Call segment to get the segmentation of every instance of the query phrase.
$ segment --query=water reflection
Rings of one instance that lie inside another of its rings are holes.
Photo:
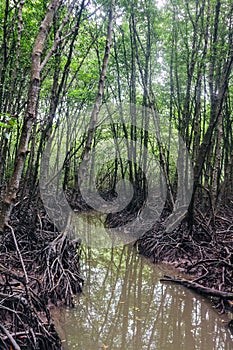
[[[64,344],[64,349],[76,349],[93,350],[100,349],[123,350],[145,350],[149,349],[170,350],[194,349],[201,350],[229,350],[233,348],[233,340],[230,333],[217,313],[209,305],[194,294],[181,286],[162,284],[158,281],[163,274],[167,272],[163,266],[151,265],[144,259],[136,254],[131,247],[97,251],[87,248],[82,254],[83,266],[82,268],[86,283],[84,290],[84,295],[77,299],[76,309],[64,309],[54,315],[57,319],[56,324],[62,338],[66,340]]]

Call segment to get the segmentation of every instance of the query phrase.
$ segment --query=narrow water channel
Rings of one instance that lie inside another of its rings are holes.
[[[84,294],[76,298],[75,309],[63,308],[53,312],[54,322],[62,340],[65,350],[77,349],[88,350],[99,350],[103,349],[114,350],[219,350],[228,350],[233,349],[233,337],[225,324],[229,320],[229,316],[225,315],[220,316],[210,303],[183,287],[172,284],[164,284],[159,281],[164,274],[178,274],[164,265],[153,265],[146,259],[138,255],[136,251],[130,246],[125,246],[120,248],[104,249],[83,248],[81,257],[82,263],[81,269],[85,279]]]

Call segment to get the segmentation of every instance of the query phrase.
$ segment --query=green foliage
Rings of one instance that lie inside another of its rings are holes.
[[[113,104],[134,102],[138,106],[148,106],[152,103],[155,110],[163,118],[169,121],[170,126],[182,134],[195,162],[198,158],[200,146],[211,124],[216,116],[213,95],[219,97],[220,90],[226,85],[226,92],[221,101],[222,125],[226,142],[222,150],[223,163],[229,159],[232,146],[232,83],[231,66],[227,66],[227,61],[232,55],[232,16],[230,0],[222,0],[217,19],[216,14],[216,1],[167,1],[164,7],[156,6],[153,0],[140,0],[132,1],[120,0],[116,6],[116,19],[113,30],[113,41],[110,55],[104,94],[104,101]],[[92,108],[96,98],[105,48],[109,1],[90,1],[83,11],[79,23],[77,23],[81,2],[75,4],[66,23],[59,34],[61,40],[54,51],[41,75],[40,96],[38,107],[39,126],[35,130],[32,139],[33,150],[35,158],[40,138],[44,137],[43,130],[52,122],[51,130],[55,130],[57,121],[65,119],[67,115],[77,119],[80,124],[85,121],[81,111]],[[22,13],[22,32],[19,33],[19,9],[12,1],[5,21],[6,27],[4,32],[3,28],[6,4],[0,3],[0,18],[2,25],[0,32],[1,54],[4,59],[0,69],[1,78],[0,95],[0,128],[5,141],[10,135],[14,135],[10,149],[14,150],[22,129],[22,118],[18,124],[15,115],[26,115],[27,102],[30,78],[32,49],[41,22],[45,15],[49,1],[29,0],[24,3]],[[42,62],[52,48],[59,29],[68,13],[71,2],[63,2],[54,19],[42,58]],[[139,140],[143,144],[146,135],[138,127],[131,133],[131,128],[127,125],[128,137]],[[112,137],[113,131],[98,128],[95,138],[97,143]],[[158,157],[159,153],[156,139],[153,135],[148,137],[147,149]],[[209,151],[210,166],[214,169],[216,157],[214,153],[217,141],[213,140],[214,145]],[[81,148],[73,162],[79,164],[79,158],[82,151],[81,140],[77,140],[77,146]],[[124,130],[118,126],[117,132],[119,138],[125,137]],[[174,166],[171,167],[169,177],[174,178]],[[152,101],[149,102],[145,86],[147,86]],[[219,126],[216,120],[214,133],[215,137]],[[78,25],[77,37],[72,38]],[[229,67],[229,76],[225,78],[226,71]],[[173,165],[172,159],[167,159],[168,163]],[[41,144],[46,144],[46,140],[42,140]],[[142,117],[141,126],[145,122]],[[154,128],[151,122],[150,129]],[[169,147],[165,145],[166,152]]]
[[[3,130],[3,134],[4,138],[9,139],[10,137],[10,132],[14,127],[15,126],[17,121],[15,117],[7,113],[2,113],[4,114],[0,114],[0,130],[3,129],[8,129],[8,131]]]

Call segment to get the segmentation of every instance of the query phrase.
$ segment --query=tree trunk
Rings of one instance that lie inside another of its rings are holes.
[[[31,79],[28,93],[27,108],[20,139],[19,147],[15,161],[13,173],[9,181],[4,199],[2,205],[0,213],[0,232],[2,232],[10,217],[11,213],[19,186],[27,154],[29,151],[28,146],[33,124],[35,122],[36,118],[37,105],[39,97],[41,78],[41,59],[49,30],[53,22],[54,15],[56,12],[60,4],[60,0],[51,0],[48,6],[47,11],[43,20],[41,23],[38,34],[36,38],[32,52]]]
[[[88,129],[86,142],[81,156],[82,165],[86,164],[88,155],[94,138],[95,130],[98,117],[103,97],[104,89],[106,78],[108,64],[110,55],[110,51],[112,43],[113,22],[114,18],[114,0],[112,0],[110,5],[109,16],[109,20],[107,34],[105,50],[99,82],[97,95],[95,101],[93,109],[91,115]],[[79,191],[79,186],[86,174],[82,173],[82,179],[78,179],[76,175],[75,184],[75,191]],[[87,167],[83,166],[83,170]]]

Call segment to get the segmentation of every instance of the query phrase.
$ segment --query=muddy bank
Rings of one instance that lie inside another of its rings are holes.
[[[83,280],[80,274],[79,261],[79,252],[80,244],[79,240],[73,241],[70,237],[69,232],[59,233],[49,220],[40,204],[25,200],[15,207],[12,217],[11,226],[7,227],[1,239],[0,251],[0,349],[14,348],[19,349],[52,349],[57,350],[62,349],[61,342],[51,319],[49,306],[65,304],[73,307],[73,296],[82,290]],[[216,213],[214,225],[209,216],[198,211],[195,216],[194,224],[191,233],[188,224],[185,220],[171,232],[167,232],[165,223],[166,215],[159,220],[150,231],[145,233],[135,244],[139,253],[149,258],[154,263],[165,263],[170,264],[189,275],[191,279],[187,280],[165,277],[169,283],[174,282],[182,284],[212,299],[221,312],[232,308],[233,300],[233,286],[232,281],[233,273],[233,232],[232,217],[233,207],[223,207]],[[218,295],[211,295],[210,290],[219,291]],[[118,216],[117,221],[118,227],[122,224],[121,220]]]
[[[196,212],[193,225],[191,230],[186,220],[184,220],[171,232],[167,232],[165,224],[166,216],[157,222],[153,229],[142,236],[136,243],[139,253],[149,258],[155,263],[166,263],[175,266],[180,271],[190,275],[190,279],[186,280],[177,278],[164,278],[169,282],[175,282],[195,290],[199,293],[211,298],[219,309],[220,313],[229,308],[232,312],[233,298],[233,226],[232,222],[233,212],[233,207],[229,205],[220,208],[216,214],[214,220],[214,226],[209,214],[204,215],[200,210]]]
[[[73,300],[73,295],[79,293],[82,288],[83,280],[79,271],[79,264],[78,243],[72,241],[67,233],[59,234],[50,222],[44,212],[39,210],[36,204],[29,204],[27,200],[25,203],[21,202],[20,206],[16,206],[12,217],[11,226],[6,227],[5,231],[1,238],[0,251],[0,349],[34,349],[42,350],[46,349],[57,350],[62,349],[61,342],[53,324],[51,320],[49,306],[65,304],[72,306]]]

